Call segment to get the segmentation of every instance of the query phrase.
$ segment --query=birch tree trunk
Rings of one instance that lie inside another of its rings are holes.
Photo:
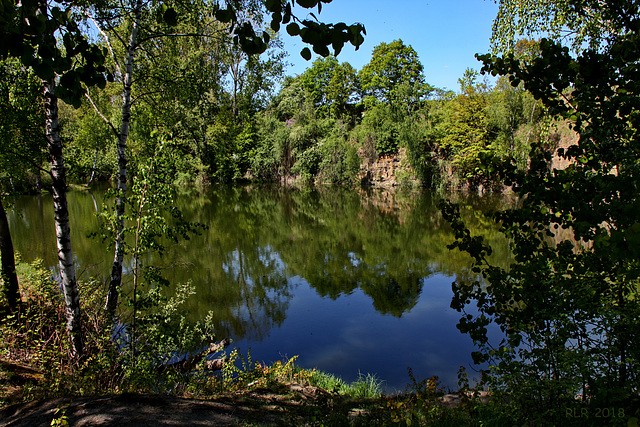
[[[46,138],[51,166],[52,186],[54,208],[55,226],[57,242],[59,266],[66,308],[67,328],[70,335],[74,356],[78,357],[83,355],[83,340],[81,327],[80,304],[74,266],[70,235],[69,216],[66,195],[66,180],[61,140],[59,134],[58,109],[57,97],[55,95],[55,80],[43,81],[44,92],[45,126]]]
[[[1,198],[0,199],[0,249],[1,271],[0,275],[3,282],[3,292],[7,300],[9,307],[12,312],[18,308],[18,303],[20,300],[20,295],[18,281],[16,273],[15,264],[14,250],[8,224],[8,222]]]
[[[118,170],[118,192],[116,200],[116,234],[115,251],[109,287],[105,305],[106,315],[109,319],[114,317],[117,306],[119,290],[122,280],[122,266],[124,254],[124,220],[127,177],[126,143],[128,138],[131,110],[131,94],[133,74],[133,66],[137,44],[137,40],[140,24],[143,4],[141,0],[137,0],[134,11],[135,17],[130,36],[125,63],[125,71],[123,85],[122,121],[117,144]]]
[[[91,173],[90,178],[87,184],[87,186],[90,186],[94,180],[96,172],[98,157],[99,151],[97,147],[95,150],[95,151],[93,164]]]

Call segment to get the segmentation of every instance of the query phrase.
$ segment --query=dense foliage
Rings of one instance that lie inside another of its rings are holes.
[[[317,59],[303,74],[283,80],[286,59],[277,36],[257,4],[249,2],[235,20],[251,20],[254,32],[268,34],[263,54],[247,55],[226,32],[226,22],[220,20],[221,11],[196,5],[187,9],[176,9],[181,18],[173,22],[169,8],[160,20],[152,9],[143,13],[139,36],[145,48],[137,50],[135,61],[136,80],[132,83],[131,125],[127,130],[127,174],[135,177],[139,160],[149,156],[159,135],[179,147],[173,160],[175,184],[239,181],[245,179],[315,181],[349,183],[368,179],[360,164],[404,152],[415,177],[431,187],[492,186],[496,180],[478,167],[483,156],[503,158],[515,150],[521,167],[525,167],[529,144],[545,133],[540,125],[544,112],[525,90],[500,82],[492,88],[471,70],[460,78],[460,94],[436,90],[426,83],[422,65],[415,51],[400,40],[380,44],[374,50],[370,62],[359,71],[331,56]],[[68,176],[75,182],[117,179],[119,174],[116,145],[108,141],[121,136],[122,88],[127,44],[117,44],[114,40],[126,41],[132,24],[131,18],[92,8],[90,21],[107,37],[97,42],[103,54],[110,52],[104,63],[115,81],[88,88],[88,96],[77,109],[62,105],[61,120]],[[29,155],[41,167],[46,167],[46,158]],[[183,37],[161,37],[165,30]],[[39,89],[35,85],[31,96],[37,100]],[[15,173],[11,182],[18,182],[22,178]]]
[[[421,64],[414,50],[399,40],[376,47],[370,62],[360,72],[331,56],[317,59],[302,75],[284,78],[284,56],[277,42],[260,57],[247,57],[233,48],[228,38],[217,36],[196,42],[177,39],[166,40],[149,59],[162,55],[163,61],[146,60],[146,50],[138,60],[141,74],[162,77],[145,79],[144,96],[132,108],[133,123],[129,134],[130,170],[135,176],[138,158],[146,158],[159,134],[181,147],[173,161],[175,182],[179,184],[197,184],[255,179],[264,181],[297,180],[311,182],[352,183],[366,179],[361,166],[385,156],[405,155],[414,177],[429,187],[495,186],[495,179],[479,167],[482,156],[505,158],[513,151],[521,168],[525,168],[530,144],[555,131],[541,106],[521,87],[513,87],[504,79],[491,86],[470,69],[460,80],[460,94],[434,89],[425,82]],[[99,180],[116,177],[115,146],[104,142],[109,139],[109,128],[94,112],[91,104],[87,103],[77,110],[64,109],[64,127],[73,179],[86,183],[95,175]],[[119,105],[111,103],[113,92],[108,84],[105,90],[92,90],[91,95],[107,117],[117,117]],[[204,57],[208,60],[189,60]]]
[[[508,269],[497,267],[485,258],[492,250],[480,238],[471,236],[453,206],[445,206],[445,212],[457,230],[457,242],[453,245],[475,256],[477,271],[482,273],[488,283],[456,281],[453,307],[463,311],[473,301],[480,316],[464,315],[458,327],[469,333],[479,345],[478,360],[491,362],[494,368],[492,386],[511,395],[521,418],[563,424],[570,422],[567,412],[577,407],[589,414],[607,406],[629,417],[637,407],[640,364],[640,326],[638,242],[640,227],[638,192],[639,138],[639,89],[638,76],[640,16],[637,3],[624,1],[592,2],[568,2],[603,15],[608,25],[616,28],[599,46],[586,48],[575,57],[558,42],[544,39],[539,43],[539,56],[531,61],[521,61],[509,54],[500,57],[487,55],[481,57],[484,71],[508,76],[512,86],[523,84],[552,114],[567,118],[579,136],[578,142],[557,152],[569,165],[562,169],[552,167],[552,151],[540,143],[534,146],[528,169],[518,171],[515,160],[485,165],[494,169],[502,181],[512,186],[521,201],[517,209],[496,213],[494,219],[502,225],[503,233],[511,239],[514,261]],[[506,336],[497,344],[486,339],[487,326],[495,321]]]

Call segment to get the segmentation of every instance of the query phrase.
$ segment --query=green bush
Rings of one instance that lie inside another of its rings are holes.
[[[361,145],[368,139],[372,141],[378,155],[396,154],[399,146],[399,134],[398,125],[393,119],[390,106],[382,103],[377,103],[365,111],[361,122],[354,130],[354,134]]]

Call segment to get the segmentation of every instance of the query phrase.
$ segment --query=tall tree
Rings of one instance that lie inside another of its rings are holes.
[[[512,86],[507,77],[500,77],[493,89],[488,95],[487,114],[488,128],[491,140],[490,147],[496,156],[503,158],[511,155],[520,169],[526,168],[531,143],[539,141],[542,132],[541,123],[548,123],[547,118],[544,114],[544,107],[526,90],[522,84],[516,87]]]
[[[640,4],[624,0],[562,2],[580,15],[596,9],[602,16],[606,43],[574,55],[559,43],[542,39],[538,59],[521,62],[513,56],[481,56],[484,71],[507,76],[515,87],[522,83],[551,113],[567,119],[579,136],[578,143],[555,152],[570,164],[563,170],[551,168],[552,154],[543,143],[533,147],[529,168],[520,172],[513,163],[488,164],[505,184],[512,185],[520,201],[518,209],[497,213],[494,218],[512,242],[514,260],[509,269],[499,268],[487,259],[492,250],[466,229],[452,207],[445,207],[445,213],[453,222],[458,240],[452,245],[473,254],[477,270],[490,284],[455,282],[453,306],[461,310],[473,300],[480,315],[464,314],[458,328],[470,334],[480,347],[476,360],[490,362],[499,369],[493,379],[496,390],[505,390],[528,422],[562,423],[566,416],[565,408],[579,404],[593,407],[616,406],[625,409],[637,408],[637,385],[640,381],[640,294],[640,210],[638,166],[640,162],[640,83],[637,65],[640,61]],[[490,343],[486,327],[494,321],[506,335],[502,343]]]
[[[140,29],[143,9],[143,0],[137,0],[133,6],[131,28],[127,44],[125,48],[124,73],[122,77],[122,112],[120,130],[117,135],[118,183],[117,187],[116,208],[115,251],[111,277],[105,304],[107,316],[111,318],[115,314],[122,271],[122,264],[124,256],[124,225],[125,203],[127,184],[127,169],[126,146],[131,116],[131,97],[135,54],[138,46],[138,33]]]
[[[15,261],[13,245],[11,238],[8,221],[1,197],[0,198],[0,278],[3,283],[3,293],[7,301],[10,310],[15,311],[18,307],[18,303],[20,300],[20,293],[18,280],[15,268]]]
[[[358,94],[359,84],[356,72],[349,63],[341,63],[333,56],[316,59],[313,63],[299,78],[304,89],[308,91],[312,101],[320,114],[321,115],[330,115],[334,117],[339,117],[346,112],[348,103],[355,103]]]
[[[381,43],[374,48],[370,62],[363,67],[359,74],[366,103],[368,99],[395,105],[402,104],[413,105],[427,95],[433,89],[424,81],[423,67],[415,50],[410,46],[404,44],[402,40],[396,40],[390,43]]]
[[[618,19],[610,19],[610,13],[605,9],[613,7],[617,14],[626,13],[623,9],[609,3],[589,1],[579,2],[568,0],[539,0],[534,2],[526,0],[498,0],[498,13],[493,23],[491,40],[494,51],[503,53],[517,51],[517,44],[521,39],[541,36],[568,43],[575,52],[580,51],[586,47],[597,49],[604,46],[615,34],[628,30],[627,24]]]
[[[194,38],[198,39],[216,36],[227,28],[201,26],[193,31],[180,32],[177,27],[178,21],[193,21],[195,16],[206,14],[203,4],[173,4],[168,2],[160,5],[146,3],[138,0],[129,8],[125,3],[118,8],[126,13],[113,17],[109,11],[99,10],[94,11],[93,21],[100,30],[109,46],[116,42],[121,42],[120,50],[111,48],[114,63],[118,68],[118,73],[122,87],[121,117],[119,131],[102,112],[98,113],[109,123],[117,139],[118,182],[115,206],[114,238],[115,246],[111,275],[105,304],[106,316],[113,319],[117,306],[119,289],[122,281],[122,265],[125,254],[125,210],[128,184],[127,177],[129,170],[127,155],[127,146],[129,137],[133,103],[132,93],[135,89],[141,97],[145,89],[152,88],[150,92],[157,91],[157,86],[152,89],[153,81],[161,80],[164,84],[171,79],[171,75],[161,75],[148,68],[140,65],[154,60],[154,55],[160,54],[161,48],[167,46],[166,38]],[[134,72],[139,73],[145,73],[138,76],[142,82],[134,86]],[[145,59],[136,58],[143,48]],[[117,52],[124,52],[124,58],[118,58]],[[120,70],[118,64],[123,64],[124,69]]]
[[[283,59],[285,54],[282,50],[283,44],[278,34],[269,28],[264,11],[264,7],[259,1],[246,1],[240,9],[236,9],[236,19],[240,22],[250,22],[255,31],[261,31],[270,37],[265,50],[259,54],[248,55],[237,43],[233,43],[233,33],[224,38],[226,43],[221,44],[225,52],[222,62],[227,69],[226,77],[231,97],[231,106],[232,116],[236,119],[241,109],[246,108],[255,111],[255,107],[265,106],[266,100],[263,95],[269,92],[277,80],[282,78],[284,71]],[[259,105],[253,105],[255,100]]]
[[[360,83],[355,69],[348,63],[348,62],[344,62],[337,65],[333,71],[327,87],[327,96],[330,106],[330,112],[333,117],[340,117],[353,110],[353,106],[360,101]]]
[[[66,180],[63,155],[59,133],[57,101],[59,96],[78,107],[83,91],[82,84],[104,86],[105,81],[102,51],[88,42],[73,19],[73,2],[58,2],[50,5],[46,0],[29,2],[3,2],[4,11],[0,23],[0,57],[18,57],[24,66],[31,67],[42,82],[44,95],[45,137],[50,158],[59,266],[66,306],[67,328],[70,335],[74,355],[81,356],[84,350],[83,345],[78,292],[73,262],[66,195]],[[62,46],[58,45],[58,37],[62,38]]]
[[[55,227],[57,242],[60,274],[63,285],[63,291],[66,305],[67,329],[70,333],[74,353],[79,356],[84,353],[81,320],[79,294],[76,279],[71,242],[71,236],[69,222],[69,215],[66,196],[66,174],[61,139],[60,141],[57,99],[55,92],[55,77],[43,82],[44,89],[45,133],[51,166],[52,188],[54,207]]]
[[[241,12],[247,5],[253,7],[256,3],[249,0],[236,0],[225,2],[225,9],[217,3],[210,4],[204,3],[189,4],[178,2],[166,2],[159,5],[146,3],[138,0],[132,8],[122,7],[117,9],[130,12],[118,17],[96,13],[94,21],[98,23],[99,28],[107,27],[103,34],[120,29],[127,31],[129,37],[115,36],[119,41],[128,40],[126,47],[125,69],[123,74],[122,117],[120,131],[112,127],[118,139],[118,193],[116,203],[116,217],[115,226],[116,246],[108,294],[105,305],[107,316],[112,317],[117,306],[117,300],[122,278],[122,264],[124,253],[124,200],[126,196],[127,172],[126,145],[131,114],[131,92],[132,88],[135,56],[138,49],[146,43],[157,38],[179,36],[202,37],[203,33],[177,34],[172,30],[180,21],[201,13],[206,9],[224,26],[225,30],[233,34],[233,42],[245,53],[250,55],[260,54],[266,50],[271,39],[271,35],[245,17]],[[357,48],[363,42],[364,25],[326,24],[315,21],[298,19],[292,12],[296,3],[305,8],[323,8],[319,0],[275,1],[257,2],[260,10],[264,7],[271,16],[270,26],[273,31],[279,31],[281,24],[288,24],[287,31],[293,35],[299,35],[305,43],[313,45],[314,51],[325,56],[329,54],[328,46],[331,45],[337,54],[348,41]],[[308,60],[312,55],[307,47],[300,53]]]
[[[482,155],[489,152],[488,123],[487,107],[489,88],[485,81],[478,81],[478,72],[467,68],[463,77],[459,79],[461,93],[450,103],[451,113],[447,120],[442,123],[443,131],[442,145],[452,160],[452,164],[463,179],[473,181],[471,186],[477,186],[488,178],[484,175],[479,167]]]

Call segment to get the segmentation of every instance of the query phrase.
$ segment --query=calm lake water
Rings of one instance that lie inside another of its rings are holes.
[[[337,188],[287,189],[280,187],[243,187],[219,186],[200,193],[179,196],[178,202],[187,219],[208,226],[202,234],[168,248],[162,257],[153,254],[147,261],[159,266],[172,283],[191,281],[198,291],[186,307],[194,320],[213,312],[218,338],[230,337],[243,352],[249,349],[254,360],[270,362],[299,354],[299,365],[331,372],[351,382],[361,373],[373,373],[383,380],[386,392],[402,391],[410,381],[406,368],[411,367],[418,380],[437,375],[445,386],[456,388],[458,367],[474,368],[470,355],[474,348],[471,340],[455,328],[460,314],[449,308],[452,282],[457,278],[473,278],[468,257],[445,247],[454,237],[437,209],[437,197],[425,191],[403,194],[384,191],[360,191]],[[52,269],[57,263],[51,196],[20,196],[8,214],[15,248],[26,262],[40,257]],[[96,277],[106,282],[113,253],[99,240],[88,235],[100,228],[95,212],[103,208],[104,191],[69,193],[72,242],[80,278]],[[493,244],[498,262],[508,262],[507,244],[480,212],[506,203],[499,198],[475,198],[458,200],[464,205],[463,213],[473,232],[484,234]]]

